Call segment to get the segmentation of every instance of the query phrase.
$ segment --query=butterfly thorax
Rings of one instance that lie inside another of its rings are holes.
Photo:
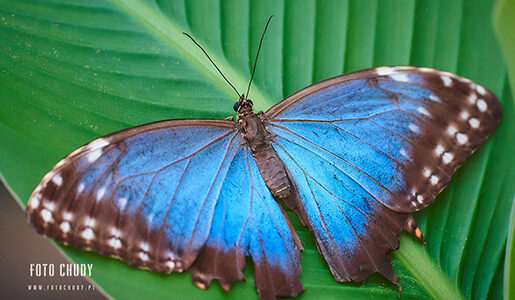
[[[266,128],[264,118],[253,112],[251,105],[246,105],[239,109],[237,118],[239,131],[243,136],[255,159],[260,172],[263,177],[268,188],[274,196],[283,199],[290,195],[292,186],[291,181],[286,171],[286,167],[271,145],[271,136]]]

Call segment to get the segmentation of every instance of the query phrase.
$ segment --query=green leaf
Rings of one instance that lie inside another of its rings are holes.
[[[364,0],[333,1],[327,0],[266,0],[252,1],[230,0],[186,1],[102,0],[0,0],[0,142],[0,171],[3,179],[23,205],[42,176],[64,155],[93,138],[124,128],[153,121],[172,118],[223,118],[231,115],[236,96],[203,55],[181,32],[191,33],[205,48],[241,93],[246,87],[261,34],[267,17],[275,15],[265,39],[250,96],[258,109],[265,110],[286,96],[316,81],[357,69],[380,65],[407,64],[437,67],[478,81],[497,94],[504,107],[504,117],[495,134],[458,170],[451,183],[431,206],[415,215],[428,242],[425,246],[403,233],[400,249],[392,254],[394,267],[403,288],[401,298],[414,299],[501,298],[512,272],[504,273],[505,249],[514,190],[513,153],[514,105],[506,67],[492,29],[493,1],[477,0],[398,0],[394,1]],[[113,298],[226,299],[256,298],[251,265],[244,271],[248,282],[237,283],[227,295],[216,282],[207,292],[193,287],[189,274],[164,275],[132,268],[122,262],[95,254],[59,245],[64,253],[77,263],[94,263],[92,279]],[[304,246],[302,280],[306,287],[303,299],[367,298],[371,296],[398,299],[397,288],[378,275],[373,275],[363,284],[340,284],[335,282],[317,250],[312,236],[289,212]],[[499,14],[498,31],[500,36],[513,27],[514,1],[508,0]],[[502,44],[507,55],[515,53],[513,39]],[[513,66],[513,55],[506,58]]]
[[[497,35],[506,60],[509,75],[511,90],[515,90],[515,20],[512,16],[515,11],[515,1],[511,0],[497,0],[494,11],[495,29]],[[504,299],[515,299],[515,267],[515,201],[512,206],[509,229],[508,240],[506,251],[506,260],[504,268]],[[507,182],[512,182],[515,175],[514,162],[512,159],[511,170],[509,176],[512,178]],[[512,189],[508,195],[513,195],[515,187],[512,184]],[[515,150],[512,143],[511,151]]]

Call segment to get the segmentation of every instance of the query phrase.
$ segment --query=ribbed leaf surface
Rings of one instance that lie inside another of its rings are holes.
[[[275,15],[265,39],[250,97],[258,109],[264,110],[288,95],[314,82],[350,71],[380,65],[421,65],[439,68],[470,78],[484,85],[497,94],[504,107],[504,117],[496,133],[459,169],[451,183],[431,206],[416,216],[427,239],[426,247],[405,234],[401,236],[401,248],[392,255],[395,269],[403,288],[401,299],[453,298],[497,299],[502,297],[504,281],[503,268],[509,219],[515,184],[513,165],[515,115],[506,67],[492,29],[493,1],[475,0],[397,0],[393,1],[357,0],[340,1],[320,0],[266,0],[252,1],[230,0],[186,1],[102,0],[0,0],[0,172],[21,203],[25,204],[32,190],[47,171],[68,152],[96,137],[124,128],[153,121],[174,118],[221,118],[231,115],[236,96],[201,53],[181,32],[189,32],[201,43],[240,91],[245,90],[264,24],[270,15]],[[113,298],[226,299],[255,298],[251,266],[245,271],[247,283],[237,283],[228,295],[215,283],[207,292],[196,288],[190,282],[190,274],[162,275],[132,268],[119,261],[71,248],[60,246],[73,261],[94,263],[93,280]],[[337,284],[317,251],[312,235],[295,220],[294,225],[304,245],[302,280],[306,287],[303,299],[363,299],[376,296],[398,299],[397,288],[378,275],[371,276],[365,284]]]

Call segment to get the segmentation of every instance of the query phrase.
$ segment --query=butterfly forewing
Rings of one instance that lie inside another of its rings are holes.
[[[129,129],[95,140],[71,153],[54,167],[36,188],[28,202],[27,217],[39,232],[67,244],[121,258],[132,265],[161,272],[182,271],[189,268],[203,251],[194,269],[194,281],[200,287],[206,288],[213,278],[218,279],[227,290],[235,280],[244,280],[241,270],[244,266],[245,256],[251,255],[256,266],[256,285],[259,293],[271,299],[277,295],[294,296],[304,290],[299,280],[300,266],[298,260],[301,244],[266,187],[237,130],[234,122],[213,120],[174,120],[155,123]],[[263,277],[270,276],[288,281],[289,285],[279,285]],[[223,258],[224,265],[219,265],[219,259]]]
[[[335,278],[340,281],[360,281],[373,272],[381,273],[391,280],[397,282],[390,265],[389,252],[399,246],[397,236],[403,228],[422,237],[410,213],[429,205],[449,181],[456,168],[492,133],[501,116],[501,107],[494,95],[481,86],[465,78],[428,68],[404,67],[382,67],[344,75],[315,84],[287,98],[264,114],[273,137],[273,145],[294,179],[298,192],[297,198],[300,217],[308,220],[308,225],[315,235],[318,247],[328,263]]]

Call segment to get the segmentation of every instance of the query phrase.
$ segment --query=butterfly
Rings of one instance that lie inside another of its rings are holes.
[[[254,113],[252,101],[242,93],[234,105],[237,120],[189,119],[160,121],[127,129],[96,139],[74,151],[56,164],[37,186],[28,201],[27,218],[38,232],[66,244],[119,258],[136,267],[167,273],[191,270],[194,284],[205,290],[215,278],[227,292],[233,282],[244,279],[242,271],[247,256],[251,257],[255,267],[255,287],[261,299],[298,296],[305,289],[300,281],[302,245],[283,208],[278,202],[284,202],[314,234],[317,246],[335,279],[340,282],[365,280],[370,274],[377,272],[401,287],[391,265],[389,252],[399,247],[398,235],[404,230],[424,239],[411,213],[427,207],[449,182],[454,172],[494,130],[502,115],[501,105],[493,93],[471,80],[449,73],[426,67],[392,66],[362,70],[318,82],[291,95],[265,112]]]

